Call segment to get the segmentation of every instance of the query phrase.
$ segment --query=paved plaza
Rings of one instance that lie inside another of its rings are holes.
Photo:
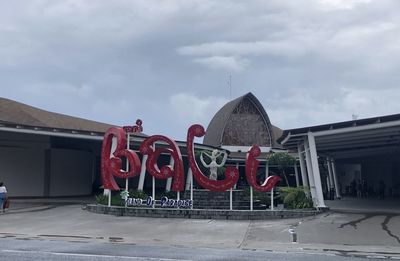
[[[84,199],[43,200],[39,199],[34,200],[14,199],[11,208],[7,213],[0,215],[0,237],[28,240],[56,240],[93,243],[92,242],[181,247],[199,247],[217,249],[237,249],[319,253],[355,256],[378,256],[396,258],[400,258],[400,211],[395,208],[381,209],[374,211],[366,208],[368,202],[364,202],[364,210],[354,210],[350,208],[355,201],[345,200],[327,203],[333,206],[331,210],[317,216],[298,219],[264,220],[260,221],[230,221],[206,219],[177,219],[126,217],[90,213],[84,209],[84,202],[91,202],[90,198]]]

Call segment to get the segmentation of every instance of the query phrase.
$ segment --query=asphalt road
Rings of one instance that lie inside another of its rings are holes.
[[[84,261],[93,260],[159,260],[171,261],[180,260],[227,260],[231,261],[240,260],[262,260],[287,261],[291,260],[308,261],[330,261],[366,260],[365,258],[361,258],[328,254],[308,254],[304,253],[264,251],[252,250],[228,249],[196,248],[165,246],[143,246],[131,244],[109,243],[77,242],[69,242],[57,240],[53,241],[32,239],[27,240],[7,239],[0,239],[0,260],[12,261],[37,260],[86,260]],[[382,260],[377,258],[371,258],[370,260]]]

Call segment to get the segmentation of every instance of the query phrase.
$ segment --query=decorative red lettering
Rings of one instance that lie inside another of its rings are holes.
[[[172,140],[167,137],[160,135],[154,135],[144,140],[140,147],[140,152],[144,155],[149,155],[146,164],[147,171],[153,176],[158,179],[166,179],[173,176],[172,188],[173,191],[180,191],[184,190],[184,170],[182,156],[178,146],[175,141]],[[157,164],[157,160],[161,153],[169,153],[173,157],[174,161],[174,166],[169,165],[165,165],[159,168]],[[161,141],[167,143],[169,146],[169,148],[161,148],[155,149],[153,144],[157,141]]]
[[[265,192],[269,191],[276,186],[276,184],[282,179],[278,176],[269,176],[262,185],[259,185],[256,178],[257,170],[260,162],[256,159],[261,153],[259,146],[255,145],[253,145],[247,153],[246,158],[246,178],[250,186],[252,186],[255,190],[263,192]]]
[[[191,126],[188,131],[187,138],[187,150],[189,165],[192,171],[194,179],[204,188],[208,189],[212,191],[225,191],[229,189],[234,187],[237,182],[239,178],[239,171],[234,167],[230,166],[226,168],[225,173],[225,180],[212,180],[207,177],[203,174],[199,168],[195,159],[194,148],[194,137],[202,137],[206,134],[204,128],[200,125],[196,124]]]
[[[114,176],[121,178],[126,178],[133,177],[139,174],[141,166],[139,158],[137,154],[133,151],[126,148],[126,132],[121,128],[111,127],[113,128],[108,129],[104,137],[102,147],[101,176],[102,174],[103,185],[105,189],[118,190],[120,189],[115,180]],[[122,165],[121,157],[125,157],[129,163],[129,171],[125,171],[121,169]],[[112,140],[114,136],[117,142],[115,151],[113,152],[111,151],[112,147]]]

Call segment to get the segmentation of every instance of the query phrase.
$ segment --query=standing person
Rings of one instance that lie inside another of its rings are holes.
[[[350,191],[351,196],[356,197],[357,195],[357,183],[355,179],[354,178],[350,185],[350,187],[351,193]]]
[[[358,180],[356,190],[357,188],[357,198],[362,198],[362,184],[361,180]]]
[[[383,180],[380,180],[379,183],[379,198],[381,199],[385,199],[385,184]]]
[[[7,197],[7,192],[6,187],[5,187],[3,182],[0,182],[0,210],[4,210],[2,211],[5,212],[5,209],[3,208],[5,201]]]

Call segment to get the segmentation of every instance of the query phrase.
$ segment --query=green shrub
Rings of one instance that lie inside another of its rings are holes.
[[[259,200],[263,203],[265,204],[269,204],[270,202],[270,197],[268,196],[266,192],[262,192],[254,190],[253,193],[253,198],[257,200]]]
[[[284,187],[279,189],[282,194],[283,198],[283,202],[285,206],[286,207],[290,209],[298,209],[311,208],[313,207],[313,203],[311,199],[307,197],[305,193],[304,188],[300,187]]]
[[[148,195],[142,190],[135,190],[131,189],[130,191],[129,189],[129,198],[137,198],[144,199],[144,200],[148,198]]]
[[[111,198],[111,205],[114,206],[123,206],[125,205],[125,201],[123,200],[119,194],[115,195],[114,194]],[[98,194],[100,195],[95,196],[96,203],[102,205],[108,205],[108,196],[102,194]]]
[[[274,165],[276,165],[284,178],[287,186],[289,187],[289,183],[286,172],[288,168],[292,167],[296,163],[296,159],[289,154],[285,152],[278,152],[270,155],[268,159],[269,164]]]
[[[108,204],[108,197],[102,194],[97,195],[95,197],[95,201],[97,204],[106,205]]]
[[[288,194],[284,197],[283,201],[284,205],[288,208],[292,209],[296,209],[297,199],[296,200],[297,193],[293,192]]]
[[[161,191],[158,196],[158,198],[161,198],[165,196],[166,197],[170,199],[176,199],[177,197],[177,192],[175,192],[171,190],[172,191]],[[182,193],[181,194],[182,196]]]

